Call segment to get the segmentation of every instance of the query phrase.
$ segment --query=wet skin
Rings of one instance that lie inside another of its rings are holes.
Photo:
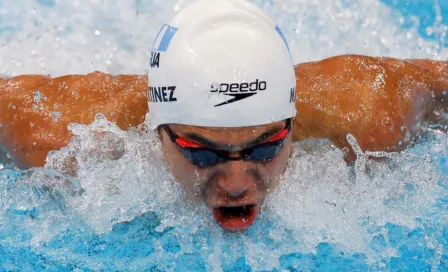
[[[232,161],[206,169],[198,169],[185,160],[162,130],[161,135],[167,163],[171,171],[188,192],[204,201],[210,207],[238,205],[256,204],[257,209],[269,190],[276,186],[287,163],[292,141],[299,141],[310,137],[330,139],[338,148],[350,148],[345,160],[353,161],[356,157],[346,139],[346,134],[353,134],[363,151],[400,151],[412,143],[425,122],[439,122],[441,114],[446,112],[448,103],[444,90],[448,89],[448,63],[427,60],[403,60],[352,55],[344,55],[323,60],[296,65],[297,91],[296,107],[298,111],[293,123],[292,132],[279,156],[269,163],[261,164],[243,161]],[[100,112],[124,130],[142,123],[148,110],[147,99],[148,82],[146,75],[123,75],[115,76],[96,72],[86,75],[71,75],[54,78],[38,75],[26,75],[0,80],[0,139],[3,147],[20,167],[42,166],[49,151],[58,149],[68,144],[71,135],[66,127],[71,122],[87,124],[92,122],[96,113]],[[172,131],[187,138],[187,134],[195,132],[211,142],[231,145],[237,157],[239,145],[252,140],[265,131],[277,127],[281,130],[281,124],[271,124],[256,128],[212,129],[174,125],[170,125]],[[37,90],[41,97],[37,104],[34,100]]]
[[[443,91],[448,88],[448,63],[426,60],[402,60],[351,55],[344,55],[323,60],[296,65],[297,91],[296,105],[298,112],[294,122],[293,140],[298,141],[311,137],[329,139],[340,148],[349,147],[345,137],[349,133],[353,134],[359,142],[363,150],[377,151],[381,150],[392,151],[402,150],[410,143],[419,130],[421,124],[426,121],[437,121],[438,116],[434,114],[434,110],[446,111],[446,100]],[[0,80],[0,138],[3,149],[11,155],[18,165],[24,168],[44,165],[47,153],[67,145],[71,136],[66,127],[71,122],[87,124],[92,122],[96,113],[100,112],[123,129],[138,125],[143,121],[148,110],[147,99],[148,82],[146,75],[124,75],[114,76],[98,72],[85,75],[69,75],[55,78],[39,75],[23,75]],[[39,103],[33,102],[37,89],[42,97]],[[346,160],[353,160],[355,157],[352,151]],[[54,112],[60,112],[60,118],[55,118]]]
[[[290,132],[286,138],[279,154],[270,161],[258,162],[241,160],[228,162],[209,167],[198,167],[191,164],[180,152],[178,148],[169,138],[165,131],[159,130],[163,144],[165,160],[171,172],[189,194],[203,202],[209,207],[217,222],[226,230],[243,230],[252,224],[256,218],[260,207],[267,194],[278,185],[279,178],[286,169],[287,162],[292,150],[292,138]],[[236,128],[211,128],[177,125],[170,125],[171,131],[176,135],[194,142],[198,142],[196,135],[214,145],[220,145],[219,150],[230,151],[232,156],[236,157],[240,156],[240,151],[254,146],[253,142],[262,135],[266,134],[268,139],[281,131],[285,126],[286,121],[282,121],[263,126]]]

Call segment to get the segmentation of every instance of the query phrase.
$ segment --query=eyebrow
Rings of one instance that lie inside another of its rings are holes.
[[[202,145],[208,148],[213,149],[225,151],[234,152],[240,151],[245,149],[262,143],[266,140],[277,134],[282,131],[286,127],[279,128],[277,127],[265,132],[255,139],[249,142],[237,145],[233,145],[213,142],[203,137],[196,133],[188,133],[183,136],[185,139],[193,141]]]

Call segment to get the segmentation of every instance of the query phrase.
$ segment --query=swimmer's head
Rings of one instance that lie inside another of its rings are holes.
[[[160,133],[168,166],[175,177],[191,194],[202,200],[210,207],[217,222],[224,228],[230,230],[243,230],[252,224],[267,193],[275,188],[284,170],[292,148],[291,120],[295,115],[295,76],[293,62],[285,39],[279,28],[254,4],[244,0],[199,0],[179,12],[171,22],[162,26],[152,48],[149,73],[149,91],[150,125]]]

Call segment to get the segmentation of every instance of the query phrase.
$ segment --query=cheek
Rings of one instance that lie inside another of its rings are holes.
[[[281,156],[282,164],[282,174],[284,174],[287,169],[289,159],[290,159],[293,152],[293,144],[291,139],[290,141],[288,141],[283,151],[282,158]]]
[[[292,144],[291,141],[288,141],[283,148],[279,155],[269,163],[266,164],[263,168],[263,175],[269,180],[270,184],[270,189],[272,189],[277,186],[279,182],[281,177],[284,173],[286,170],[288,161],[291,155],[292,148]]]

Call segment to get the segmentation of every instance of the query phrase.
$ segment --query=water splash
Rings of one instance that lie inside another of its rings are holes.
[[[263,207],[260,218],[251,229],[242,234],[224,233],[213,221],[211,214],[201,205],[188,198],[169,173],[163,163],[159,138],[145,126],[129,131],[123,131],[99,114],[91,125],[71,124],[70,128],[74,136],[68,147],[50,153],[46,167],[28,170],[9,184],[1,190],[9,195],[2,196],[1,216],[11,224],[0,226],[4,234],[19,226],[23,233],[28,233],[28,238],[11,238],[13,243],[24,246],[31,242],[37,250],[61,263],[81,263],[90,268],[107,269],[104,263],[120,255],[118,248],[134,247],[134,244],[120,245],[123,235],[135,243],[143,239],[149,244],[139,244],[138,250],[148,254],[120,258],[121,266],[136,271],[149,262],[160,268],[172,269],[185,266],[190,262],[201,263],[209,270],[219,271],[237,264],[257,270],[280,268],[282,258],[289,254],[328,254],[334,250],[360,259],[365,264],[377,266],[399,255],[400,246],[387,235],[397,235],[389,229],[395,226],[411,231],[420,230],[423,234],[428,248],[437,249],[441,258],[444,247],[436,230],[440,233],[448,221],[448,214],[441,209],[439,201],[448,198],[447,187],[440,186],[445,182],[437,164],[427,156],[408,153],[358,153],[359,156],[375,155],[388,158],[382,161],[364,159],[355,166],[347,166],[343,159],[343,152],[325,141],[309,140],[295,145],[295,151],[282,184],[273,192]],[[62,239],[86,241],[94,248],[97,242],[104,246],[97,254],[87,255],[88,249],[80,252],[68,242],[62,244],[66,257],[57,259],[60,247],[54,248],[48,246]],[[431,143],[443,157],[447,152],[445,135],[432,136]],[[77,171],[77,177],[70,177],[74,166]],[[375,246],[377,239],[384,239],[384,244]],[[334,245],[334,249],[326,249],[325,243]],[[355,139],[350,139],[358,152]],[[135,232],[131,238],[125,233]]]
[[[0,1],[1,18],[0,23],[0,74],[13,75],[21,73],[39,73],[55,75],[71,73],[85,73],[98,70],[113,73],[145,73],[150,56],[149,51],[159,27],[173,17],[176,11],[194,0],[179,0],[93,1],[87,0],[65,1],[52,1],[51,5],[31,0],[24,0],[13,5],[6,1]],[[447,50],[437,41],[424,40],[419,33],[419,22],[409,23],[406,18],[390,8],[375,0],[352,1],[312,0],[291,0],[285,1],[255,0],[281,27],[290,45],[295,63],[319,59],[339,54],[354,53],[360,54],[390,56],[402,58],[425,57],[440,59],[448,59]],[[438,29],[439,37],[443,39],[443,25],[439,23],[434,26]]]

